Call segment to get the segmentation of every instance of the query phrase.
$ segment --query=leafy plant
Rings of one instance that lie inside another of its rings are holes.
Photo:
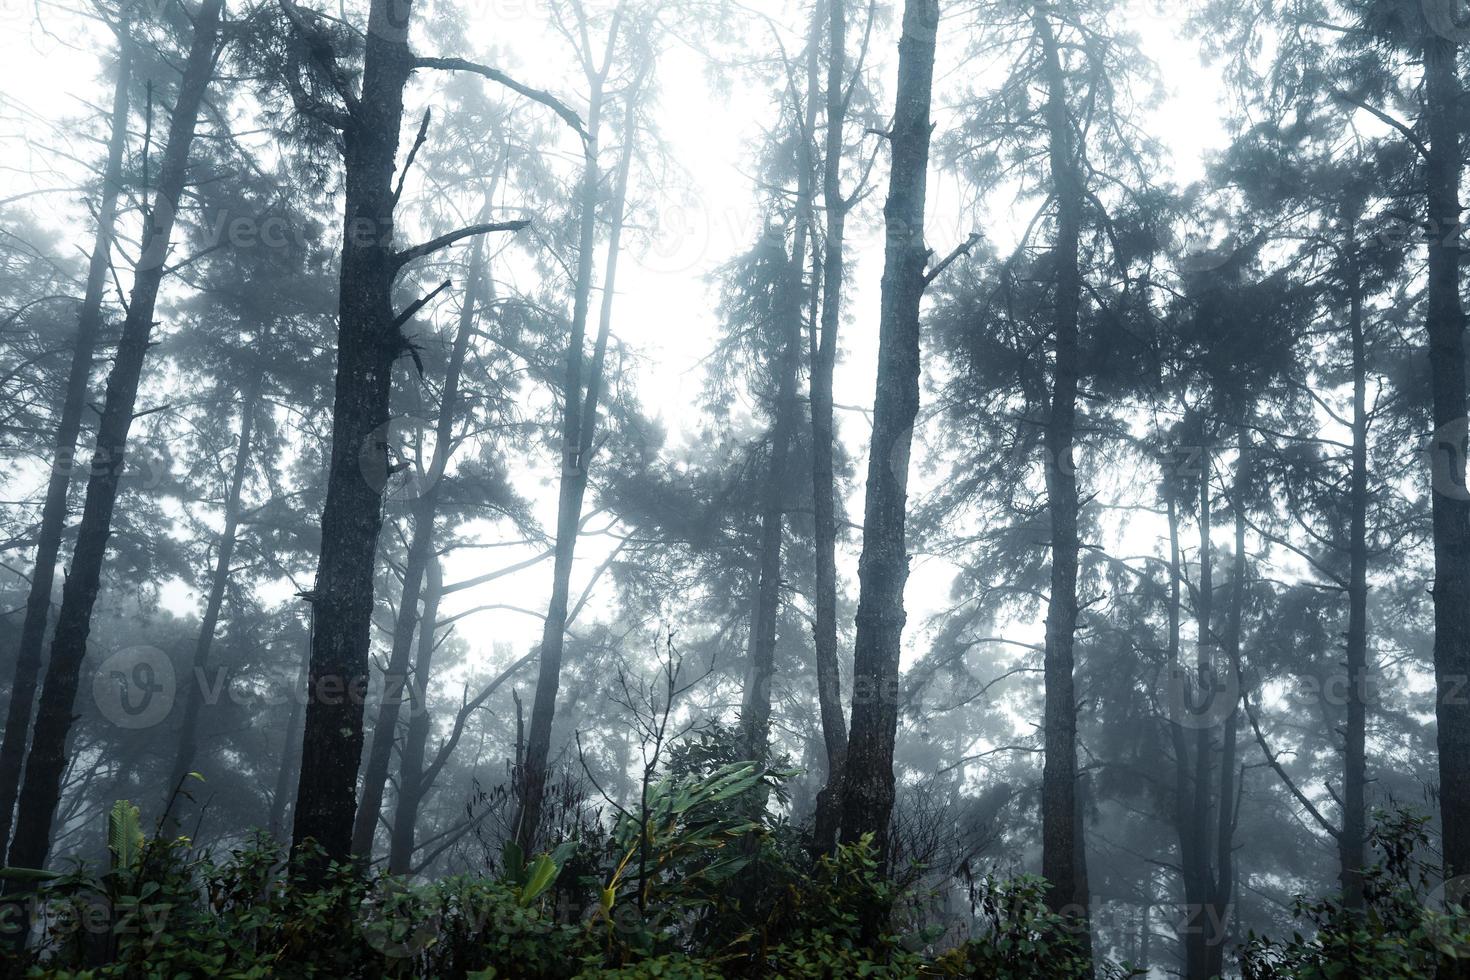
[[[1336,980],[1347,977],[1369,977],[1402,980],[1436,975],[1443,960],[1470,959],[1470,920],[1461,895],[1443,885],[1435,887],[1433,869],[1416,857],[1428,845],[1427,818],[1402,810],[1377,813],[1369,841],[1383,859],[1364,874],[1365,908],[1359,911],[1346,908],[1334,899],[1297,899],[1293,912],[1308,928],[1294,932],[1289,940],[1276,940],[1251,934],[1241,949],[1242,974],[1248,980]]]

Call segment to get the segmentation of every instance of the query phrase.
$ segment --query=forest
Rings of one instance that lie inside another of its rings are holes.
[[[1461,233],[1470,138],[1470,4],[1448,0],[8,0],[0,15],[0,978],[815,978],[948,976],[1024,980],[1470,978],[1470,404]]]

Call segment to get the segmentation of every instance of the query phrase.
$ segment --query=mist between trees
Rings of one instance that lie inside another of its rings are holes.
[[[0,974],[18,976],[875,977],[1470,977],[1470,506],[1463,258],[1464,90],[1470,10],[1457,0],[902,0],[598,0],[360,0],[90,0],[3,6],[0,204],[0,854]]]

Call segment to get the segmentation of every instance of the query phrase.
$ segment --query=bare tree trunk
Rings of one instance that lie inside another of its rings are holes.
[[[218,553],[205,610],[196,642],[190,672],[182,688],[184,713],[178,737],[178,744],[164,803],[175,825],[179,824],[182,802],[173,798],[189,775],[197,749],[199,716],[201,711],[201,688],[230,576],[230,567],[236,544],[243,484],[250,465],[255,421],[261,381],[258,377],[249,382],[242,396],[240,425],[237,442],[237,452],[224,509],[224,525],[218,544]]]
[[[1046,11],[1038,5],[1033,18],[1042,43],[1047,94],[1046,110],[1052,190],[1057,202],[1057,229],[1052,251],[1055,266],[1054,325],[1055,356],[1050,415],[1045,433],[1047,502],[1051,528],[1051,577],[1045,635],[1044,763],[1042,793],[1042,873],[1048,882],[1048,906],[1072,919],[1078,935],[1089,947],[1089,905],[1082,854],[1083,828],[1078,826],[1077,785],[1076,706],[1074,674],[1079,542],[1077,481],[1073,456],[1078,378],[1078,325],[1081,290],[1079,247],[1084,191],[1073,142],[1066,87],[1056,41]]]
[[[1189,853],[1184,862],[1186,909],[1185,929],[1186,973],[1188,980],[1208,980],[1208,932],[1212,927],[1207,915],[1215,885],[1211,874],[1209,817],[1213,791],[1212,766],[1214,752],[1211,725],[1200,723],[1195,726],[1194,768],[1187,824],[1181,831],[1181,850]],[[1197,640],[1196,675],[1201,693],[1209,690],[1214,681],[1212,620],[1213,616],[1213,555],[1211,543],[1210,494],[1211,462],[1210,452],[1207,448],[1202,454],[1203,466],[1198,493],[1199,519],[1199,576],[1196,607]]]
[[[1146,900],[1142,907],[1140,931],[1137,958],[1134,963],[1135,967],[1144,971],[1146,976],[1150,970],[1150,952],[1152,903]],[[1150,888],[1152,883],[1150,879]]]
[[[1366,704],[1368,691],[1367,612],[1367,508],[1368,504],[1367,467],[1366,347],[1364,333],[1361,273],[1354,227],[1355,213],[1347,218],[1347,243],[1349,310],[1352,351],[1353,409],[1350,487],[1349,598],[1349,618],[1346,642],[1346,662],[1348,685],[1344,761],[1343,814],[1339,838],[1340,878],[1346,909],[1362,909],[1364,899],[1362,874],[1366,861]]]
[[[611,32],[601,74],[591,74],[592,92],[587,127],[588,137],[582,195],[581,238],[563,409],[563,465],[560,486],[552,590],[539,651],[539,672],[524,760],[520,768],[519,807],[514,823],[517,840],[525,853],[533,852],[540,828],[540,812],[548,775],[547,770],[569,606],[570,580],[587,481],[607,346],[609,342],[616,273],[635,135],[637,99],[643,76],[627,95],[623,152],[619,162],[611,216],[598,334],[583,391],[583,347],[592,286],[598,192],[598,138],[603,99],[602,87],[610,65],[616,29]]]
[[[1470,673],[1470,497],[1465,484],[1466,417],[1465,324],[1459,287],[1463,231],[1458,188],[1462,170],[1460,118],[1462,97],[1456,44],[1445,33],[1429,33],[1424,52],[1428,155],[1426,161],[1427,217],[1437,232],[1429,237],[1426,322],[1430,351],[1436,466],[1431,498],[1435,564],[1434,580],[1436,704],[1443,858],[1446,878],[1470,873],[1470,700],[1465,694]]]
[[[414,635],[419,624],[418,605],[425,571],[432,558],[433,526],[436,517],[439,485],[447,466],[454,438],[454,424],[458,415],[458,392],[482,288],[483,238],[477,238],[471,249],[469,277],[445,377],[443,395],[436,424],[434,449],[421,495],[413,507],[413,531],[405,563],[403,583],[381,701],[374,727],[372,744],[363,778],[362,796],[353,827],[353,854],[363,861],[369,861],[381,810],[413,646]]]
[[[826,218],[823,258],[821,326],[819,337],[813,337],[810,382],[810,404],[813,446],[813,496],[815,563],[815,621],[813,626],[818,698],[828,765],[826,785],[818,792],[814,825],[814,848],[819,854],[832,850],[836,840],[841,791],[840,783],[847,750],[847,730],[841,702],[841,682],[838,656],[834,461],[833,383],[844,273],[844,233],[848,203],[842,196],[840,180],[846,110],[845,86],[845,0],[827,0],[829,47],[823,177],[823,201]]]
[[[369,863],[381,811],[393,749],[397,739],[397,727],[418,620],[418,605],[425,569],[430,557],[435,508],[422,497],[413,508],[413,531],[405,563],[403,582],[389,659],[384,675],[382,697],[373,726],[372,738],[362,780],[361,799],[355,815],[352,838],[352,854],[363,864]]]
[[[178,207],[184,188],[198,111],[214,70],[223,0],[205,0],[194,19],[194,31],[171,119],[157,190],[145,226],[143,243],[126,317],[107,388],[77,542],[66,583],[28,757],[8,864],[13,867],[42,868],[48,856],[52,822],[59,800],[76,695],[103,564],[139,385],[153,324],[154,310]],[[27,882],[7,881],[6,893],[30,890]]]
[[[850,844],[871,833],[879,861],[886,860],[894,794],[893,752],[896,733],[901,637],[906,618],[903,596],[909,568],[905,545],[907,484],[913,431],[919,405],[920,345],[919,309],[927,281],[925,267],[930,253],[924,242],[924,210],[931,131],[930,118],[933,75],[939,19],[938,0],[905,0],[895,111],[889,138],[892,160],[889,191],[884,210],[886,231],[885,262],[881,288],[878,365],[860,563],[851,726],[843,784],[841,840]],[[876,935],[884,911],[874,909],[863,926],[870,938]]]
[[[771,435],[771,456],[763,490],[757,588],[753,606],[741,711],[741,729],[746,758],[763,759],[768,747],[772,685],[779,614],[785,511],[785,495],[790,447],[797,421],[797,381],[804,313],[806,256],[813,197],[812,143],[815,126],[818,86],[819,42],[814,28],[807,47],[807,99],[797,140],[797,189],[793,209],[794,219],[793,238],[778,315],[784,334],[778,362],[778,389]]]
[[[424,611],[419,629],[418,648],[413,675],[409,724],[400,760],[399,786],[390,838],[388,869],[390,874],[406,874],[411,871],[418,813],[430,783],[424,777],[425,752],[432,722],[427,700],[428,686],[436,649],[435,632],[443,587],[442,572],[437,556],[431,556],[428,568],[428,587],[424,594]]]
[[[120,187],[122,160],[126,143],[132,56],[129,22],[124,18],[118,29],[119,45],[107,156],[102,179],[96,230],[63,403],[55,437],[54,456],[43,505],[35,559],[16,658],[4,733],[0,746],[0,853],[7,846],[21,779],[52,598],[56,566],[66,520],[66,505],[97,340],[102,321],[102,298],[105,289]]]
[[[1188,743],[1179,714],[1175,713],[1167,720],[1175,764],[1174,803],[1173,818],[1179,841],[1180,871],[1186,906],[1186,929],[1193,924],[1187,920],[1188,909],[1198,907],[1203,899],[1199,886],[1202,876],[1199,867],[1202,851],[1193,835],[1192,806],[1193,771]],[[1175,475],[1177,461],[1169,460],[1163,481],[1168,523],[1170,583],[1168,613],[1168,659],[1169,683],[1179,685],[1182,692],[1186,685],[1182,659],[1181,625],[1183,576],[1179,527],[1179,509],[1180,490]],[[1194,962],[1198,957],[1186,933],[1184,941],[1187,977],[1194,977]]]
[[[1222,975],[1228,929],[1233,913],[1234,866],[1233,861],[1236,818],[1237,746],[1241,668],[1242,621],[1247,582],[1245,497],[1251,478],[1251,448],[1247,429],[1242,426],[1238,433],[1238,453],[1232,504],[1234,516],[1235,544],[1230,605],[1227,614],[1225,643],[1229,674],[1225,685],[1217,685],[1217,697],[1222,691],[1230,693],[1233,699],[1229,712],[1225,716],[1218,783],[1218,806],[1216,814],[1215,859],[1209,909],[1202,924],[1206,930],[1206,977]]]
[[[559,490],[552,589],[540,647],[538,678],[526,753],[518,776],[519,806],[514,825],[518,842],[526,853],[532,852],[539,827],[541,803],[546,784],[551,732],[559,683],[572,570],[586,484],[586,455],[590,449],[591,433],[583,444],[582,421],[584,343],[592,289],[599,177],[599,155],[604,74],[593,78],[587,123],[586,159],[582,181],[578,260],[563,398],[562,466]]]
[[[268,833],[273,841],[282,841],[285,829],[287,810],[293,784],[298,774],[303,719],[305,704],[304,698],[311,652],[311,632],[309,626],[305,638],[301,667],[293,690],[285,737],[282,743],[281,756],[272,798],[268,826]]]
[[[402,346],[391,299],[397,268],[391,240],[395,205],[393,182],[403,109],[403,91],[414,64],[404,29],[412,9],[407,1],[391,11],[386,0],[374,0],[370,10],[360,96],[342,133],[346,183],[330,472],[322,521],[322,544],[312,601],[315,615],[300,772],[293,828],[293,850],[315,840],[328,860],[345,861],[350,855],[363,730],[376,552],[382,520],[381,493],[388,471],[387,446],[392,366]]]

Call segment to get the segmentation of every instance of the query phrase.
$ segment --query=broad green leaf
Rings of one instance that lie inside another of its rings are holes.
[[[517,903],[523,907],[529,906],[538,897],[554,882],[561,869],[551,856],[543,854],[538,857],[528,872],[526,881]]]
[[[53,880],[63,877],[62,873],[40,869],[13,867],[0,868],[0,879],[6,880],[29,881],[44,881]]]
[[[131,869],[138,860],[144,845],[139,809],[128,800],[117,800],[109,812],[108,821],[108,846],[112,856],[114,869]]]
[[[514,884],[523,884],[525,880],[525,859],[522,850],[514,839],[507,839],[502,846],[502,863],[505,879]]]

